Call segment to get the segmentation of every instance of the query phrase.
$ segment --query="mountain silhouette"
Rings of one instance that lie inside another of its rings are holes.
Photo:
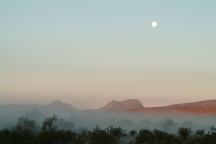
[[[165,106],[157,107],[144,107],[140,101],[135,99],[127,99],[129,100],[119,101],[114,100],[108,103],[104,106],[98,109],[97,110],[97,111],[110,112],[136,112],[155,113],[169,113],[184,114],[182,113],[189,114],[193,114],[197,115],[201,114],[212,115],[216,115],[216,100],[210,100],[195,102],[178,104]]]
[[[127,99],[129,100],[119,101],[114,100],[110,102],[103,107],[98,109],[100,111],[118,112],[127,112],[138,111],[142,111],[144,108],[142,104],[139,100],[135,99]]]
[[[55,114],[64,113],[68,113],[77,111],[78,110],[69,104],[65,103],[64,103],[58,100],[56,100],[52,102],[47,105],[44,106],[44,111],[46,111],[48,113]]]
[[[43,115],[52,115],[54,114],[59,115],[66,114],[70,114],[74,112],[119,112],[140,113],[151,113],[155,114],[160,113],[165,113],[184,114],[205,115],[216,115],[216,100],[209,100],[196,102],[186,103],[177,104],[165,106],[157,107],[144,107],[142,103],[139,100],[135,99],[129,99],[127,100],[120,101],[114,100],[112,100],[102,107],[98,109],[82,111],[83,110],[78,110],[71,105],[67,103],[64,103],[58,100],[56,100],[46,105],[12,105],[14,104],[8,105],[0,105],[0,113],[2,117],[8,117],[6,116],[16,117],[19,115],[26,114],[31,115],[31,113],[36,113],[40,113]]]

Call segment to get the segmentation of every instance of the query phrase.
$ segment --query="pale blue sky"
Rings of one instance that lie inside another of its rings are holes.
[[[168,104],[182,102],[216,98],[216,43],[215,39],[216,31],[216,1],[212,0],[166,0],[162,1],[158,0],[111,0],[107,1],[97,0],[82,0],[78,1],[60,0],[39,0],[35,1],[31,0],[1,0],[0,6],[0,103],[46,103],[54,99],[58,99],[69,102],[80,108],[93,107],[99,106],[112,99],[119,99],[136,98],[141,100],[147,106]],[[150,27],[150,22],[155,20],[158,21],[158,27],[154,29]]]

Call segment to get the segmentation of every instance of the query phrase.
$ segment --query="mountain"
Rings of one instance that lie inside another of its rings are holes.
[[[119,101],[114,100],[110,102],[103,107],[98,109],[98,111],[102,111],[117,112],[135,112],[142,111],[144,108],[142,104],[139,100],[135,99],[127,99],[129,100]]]
[[[216,113],[216,100],[208,100],[206,101],[202,101],[198,102],[188,103],[179,104],[168,106],[169,109],[171,109],[176,112],[185,113],[202,114],[211,114],[215,115]]]
[[[50,116],[54,114],[56,115],[69,114],[78,110],[76,109],[72,106],[70,104],[64,103],[58,100],[57,100],[45,105],[30,105],[32,104],[24,105],[20,104],[20,105],[13,104],[7,105],[0,105],[0,118],[7,118],[14,119],[23,116],[27,116],[32,118],[35,117]]]
[[[216,100],[209,100],[196,102],[186,103],[177,104],[165,106],[157,107],[144,107],[142,103],[139,100],[135,99],[129,99],[127,100],[119,101],[115,100],[111,101],[104,106],[98,109],[94,110],[79,111],[80,112],[84,112],[88,113],[93,112],[119,112],[140,113],[148,113],[152,114],[163,113],[184,114],[205,115],[216,115]],[[58,100],[57,100],[45,105],[0,105],[0,118],[2,117],[6,117],[10,116],[11,118],[16,117],[22,116],[23,114],[31,117],[35,116],[36,117],[46,116],[50,116],[54,114],[59,115],[67,115],[78,111],[78,110],[69,104],[68,103],[64,103]]]
[[[135,99],[127,99],[129,100],[119,101],[114,100],[105,105],[104,107],[97,109],[97,111],[110,112],[134,112],[153,113],[166,113],[185,114],[206,115],[216,115],[216,100],[211,100],[195,102],[178,104],[165,106],[157,107],[144,107],[140,101]]]
[[[49,104],[44,106],[44,108],[43,108],[46,113],[56,114],[67,113],[74,112],[78,110],[76,109],[72,106],[70,104],[64,103],[58,100],[57,100],[55,101],[54,101],[50,103]]]

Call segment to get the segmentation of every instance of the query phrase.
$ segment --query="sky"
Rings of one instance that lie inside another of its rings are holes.
[[[177,103],[211,99],[216,99],[216,43],[215,39],[216,31],[216,0],[145,0],[111,0],[107,1],[97,0],[82,0],[78,1],[64,0],[9,0],[2,0],[0,3],[0,104],[9,104],[13,103],[20,104],[37,104],[35,103],[45,104],[57,99],[69,103],[78,108],[82,109],[99,107],[111,100],[138,99],[146,106],[159,106]],[[158,24],[157,28],[151,28],[150,23],[157,20]]]

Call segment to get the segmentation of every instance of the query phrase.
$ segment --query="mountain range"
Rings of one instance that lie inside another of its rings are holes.
[[[165,106],[157,107],[144,107],[142,103],[139,100],[135,99],[130,99],[121,101],[113,100],[109,102],[104,106],[100,108],[92,110],[86,110],[86,112],[105,112],[126,113],[153,113],[151,114],[164,113],[184,114],[205,115],[216,115],[216,100],[209,100],[196,102],[177,104]],[[66,103],[64,103],[58,100],[57,100],[45,105],[0,105],[0,114],[4,113],[6,115],[9,113],[27,113],[32,112],[37,113],[41,112],[43,114],[47,115],[58,114],[56,115],[62,114],[66,114],[74,112],[83,112],[80,110],[78,110],[71,105]]]
[[[41,118],[45,116],[60,115],[69,114],[73,112],[75,112],[79,111],[69,104],[65,103],[64,103],[58,100],[57,100],[45,105],[36,105],[30,104],[26,105],[20,104],[21,105],[14,104],[4,105],[0,105],[0,119],[3,118],[10,117],[12,120],[12,118],[16,118],[24,115],[33,118]]]
[[[140,101],[135,99],[127,99],[129,100],[119,101],[114,100],[105,105],[104,107],[97,109],[98,111],[111,112],[136,112],[155,113],[172,113],[181,114],[185,113],[186,114],[193,114],[197,115],[201,114],[212,115],[216,115],[216,100],[210,100],[195,102],[178,104],[165,106],[157,107],[144,107]]]

